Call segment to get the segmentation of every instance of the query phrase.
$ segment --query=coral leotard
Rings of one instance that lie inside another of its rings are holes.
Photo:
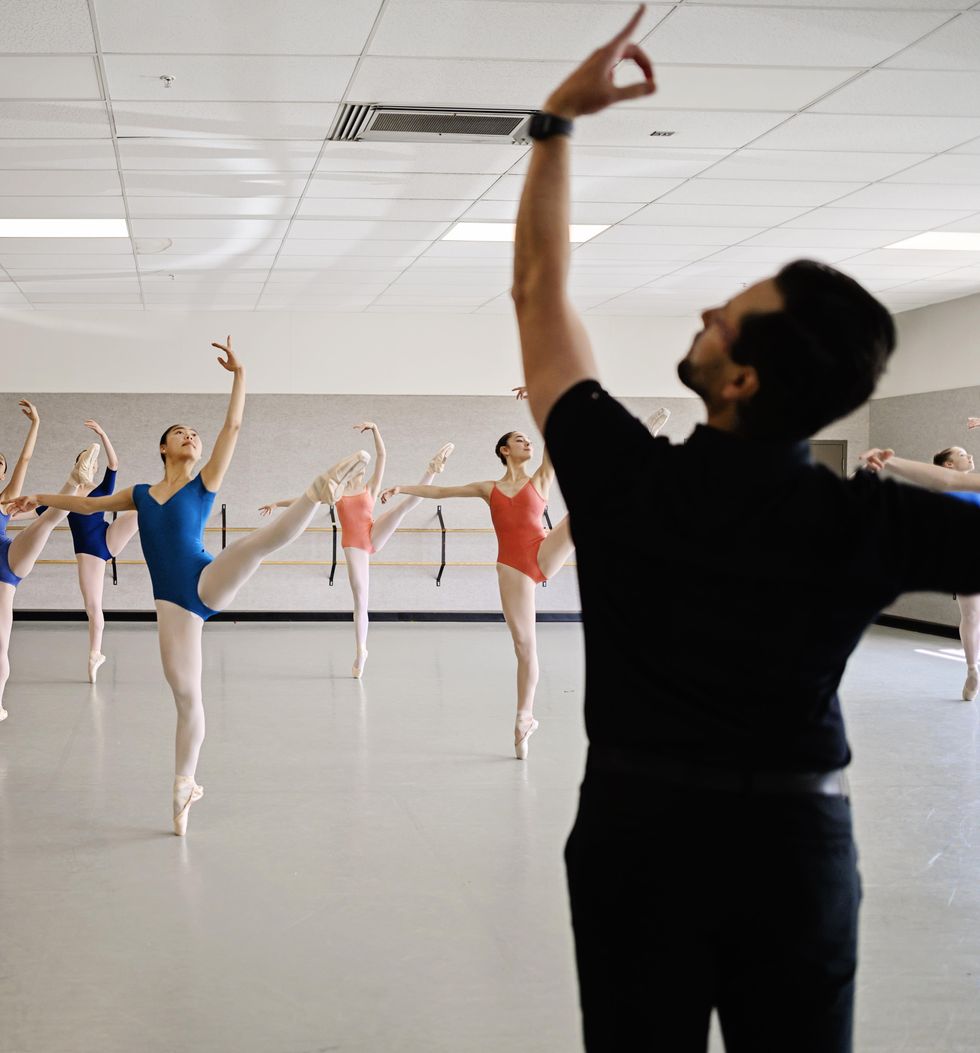
[[[537,557],[540,545],[549,532],[542,526],[542,517],[547,504],[529,480],[513,498],[507,497],[495,483],[491,492],[490,503],[491,517],[498,541],[497,562],[520,571],[537,583],[547,580],[540,570]]]
[[[341,498],[335,505],[342,529],[341,544],[343,548],[359,548],[372,555],[376,550],[371,541],[371,531],[374,523],[373,514],[374,500],[366,489],[358,494]]]

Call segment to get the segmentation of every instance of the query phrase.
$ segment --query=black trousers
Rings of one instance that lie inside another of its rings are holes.
[[[602,775],[584,782],[578,816],[565,850],[578,968],[585,1046],[589,1053],[705,1053],[711,1010],[717,1008],[728,1053],[848,1053],[852,1047],[852,1023],[860,885],[848,800],[818,795],[744,795],[677,788],[642,779]]]

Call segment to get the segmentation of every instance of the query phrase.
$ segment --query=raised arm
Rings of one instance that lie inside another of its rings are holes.
[[[980,492],[980,475],[955,470],[931,464],[909,460],[896,456],[893,450],[874,448],[860,455],[860,461],[870,470],[878,472],[886,471],[892,475],[930,490],[941,492]]]
[[[547,499],[551,487],[555,478],[555,470],[546,446],[545,446],[542,462],[536,471],[533,476],[533,481],[536,488],[541,496]]]
[[[18,513],[23,512],[30,512],[41,506],[51,507],[85,515],[101,512],[121,512],[135,509],[131,487],[113,494],[103,497],[76,496],[62,493],[26,495],[18,498],[10,503],[10,511]]]
[[[355,425],[354,428],[362,433],[366,431],[372,431],[375,447],[375,469],[367,486],[368,491],[374,500],[379,494],[384,473],[386,460],[386,450],[378,426],[372,422],[365,421]]]
[[[100,437],[106,456],[108,469],[112,471],[117,471],[119,466],[118,458],[111,442],[106,432],[97,421],[91,419],[85,421],[85,426],[94,431]]]
[[[463,497],[478,497],[488,501],[494,484],[491,480],[447,487],[427,485],[393,486],[381,492],[381,500],[384,504],[392,497],[398,494],[402,494],[430,499],[443,499]]]
[[[212,346],[224,352],[226,357],[218,356],[217,360],[222,367],[234,375],[233,385],[225,420],[214,446],[210,459],[201,471],[201,481],[208,490],[214,492],[219,490],[232,459],[239,435],[243,417],[246,389],[244,366],[237,359],[232,350],[230,334],[225,345],[213,341]]]
[[[569,232],[570,210],[570,146],[567,134],[559,134],[535,141],[518,213],[512,294],[517,315],[527,389],[533,417],[541,430],[553,405],[563,393],[584,379],[596,378],[598,371],[586,330],[567,296],[567,280],[570,258]],[[598,112],[618,101],[654,93],[653,71],[645,54],[629,40],[646,9],[641,5],[632,19],[614,39],[594,53],[548,98],[543,112],[568,122],[582,115]],[[613,82],[613,69],[623,59],[633,59],[645,75],[642,82],[618,89]]]
[[[29,431],[8,483],[0,494],[0,499],[6,502],[10,501],[20,496],[26,476],[27,467],[34,452],[39,426],[39,415],[35,406],[23,398],[18,404],[21,410],[30,422]]]
[[[294,503],[297,498],[293,498],[291,499],[285,499],[272,503],[267,504],[260,506],[258,510],[260,515],[267,516],[271,514],[275,508],[288,507]]]

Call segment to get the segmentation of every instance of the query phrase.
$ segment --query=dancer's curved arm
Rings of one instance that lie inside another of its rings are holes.
[[[375,449],[375,469],[371,478],[367,485],[367,489],[372,499],[376,500],[380,491],[386,463],[386,450],[378,427],[374,422],[365,421],[353,426],[362,433],[370,430],[373,434]]]
[[[296,497],[291,499],[285,499],[272,503],[267,504],[260,506],[258,510],[261,516],[266,516],[271,515],[272,511],[278,508],[289,507],[298,499]]]
[[[456,486],[448,487],[425,485],[396,486],[385,489],[381,494],[381,502],[386,503],[390,498],[400,494],[430,499],[445,499],[459,497],[478,497],[488,501],[494,485],[494,481],[482,481]]]
[[[27,466],[30,461],[34,451],[39,427],[39,415],[35,406],[26,399],[21,399],[18,404],[21,410],[31,423],[28,434],[12,473],[9,482],[0,493],[0,501],[7,503],[19,497],[26,477]]]
[[[565,392],[583,380],[596,378],[598,371],[587,332],[566,291],[570,256],[570,146],[567,135],[557,135],[535,142],[518,213],[512,291],[519,326],[525,378],[534,419],[542,431],[552,407]],[[652,68],[648,58],[630,39],[644,12],[642,4],[625,28],[607,44],[596,51],[553,92],[543,107],[546,113],[569,120],[585,114],[598,112],[621,100],[652,94],[655,90]],[[623,60],[633,60],[643,73],[643,81],[624,87],[615,86],[612,70]]]
[[[117,471],[119,466],[118,458],[110,440],[107,434],[98,422],[93,419],[89,419],[84,422],[86,427],[94,431],[100,437],[106,456],[108,469],[112,471]]]
[[[40,505],[85,515],[102,512],[114,512],[130,511],[136,508],[132,494],[132,486],[111,495],[100,497],[76,496],[63,493],[25,495],[11,502],[11,508],[17,512],[32,512]]]
[[[225,420],[217,438],[210,458],[200,473],[202,483],[210,492],[217,492],[220,488],[233,456],[239,435],[243,417],[246,389],[244,366],[237,359],[232,350],[230,334],[225,345],[212,341],[212,346],[224,352],[226,357],[218,356],[217,360],[222,367],[235,375]]]
[[[866,467],[875,472],[887,471],[907,481],[928,489],[941,492],[980,492],[980,475],[960,471],[922,462],[918,462],[895,456],[894,450],[874,448],[860,455],[859,459]]]

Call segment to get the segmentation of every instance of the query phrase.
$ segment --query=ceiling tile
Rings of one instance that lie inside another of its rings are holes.
[[[441,236],[451,225],[447,222],[427,222],[315,220],[298,220],[293,223],[290,233],[290,240],[315,239],[355,239],[416,242],[433,240]]]
[[[798,218],[785,221],[782,225],[787,228],[859,230],[888,229],[913,229],[925,231],[956,220],[965,219],[970,213],[965,211],[922,210],[826,207],[811,211]]]
[[[452,0],[389,0],[370,47],[371,55],[544,60],[579,60],[594,50],[597,42],[613,36],[632,15],[636,6],[629,3],[567,3],[557,18],[553,4],[526,0],[469,0],[465,4]],[[650,5],[637,32],[638,37],[648,31],[672,9],[669,5]]]
[[[264,174],[293,173],[309,174],[322,147],[320,140],[250,140],[244,139],[220,141],[201,139],[150,139],[120,140],[119,147],[122,166],[126,171],[147,170],[154,172],[173,171],[228,173],[247,173],[258,177]]]
[[[905,230],[870,229],[842,230],[823,230],[817,229],[803,230],[784,227],[763,232],[745,242],[749,246],[774,246],[793,247],[808,246],[815,247],[844,248],[849,247],[855,250],[877,248],[910,237],[912,232]]]
[[[980,184],[980,155],[950,153],[932,158],[893,176],[885,182],[894,183],[969,184],[975,185]]]
[[[322,173],[313,178],[307,191],[307,197],[350,198],[380,198],[473,200],[483,195],[495,182],[497,177],[490,174],[360,173],[356,174]]]
[[[381,5],[380,0],[280,0],[273,4],[241,4],[239,0],[172,0],[164,6],[150,0],[97,0],[103,51],[118,53],[333,55],[356,55],[361,52]]]
[[[186,267],[177,266],[170,270],[152,270],[140,269],[144,289],[160,283],[172,283],[182,288],[189,286],[192,288],[199,284],[230,284],[239,285],[256,284],[263,285],[269,274],[269,264],[262,268],[253,268],[227,269],[217,268],[209,269],[202,266],[200,261],[194,261],[192,266]]]
[[[937,229],[944,231],[965,232],[980,232],[980,213],[972,216],[960,216],[955,220],[941,226],[937,225]]]
[[[0,170],[0,196],[33,196],[37,195],[52,196],[120,196],[122,192],[118,175],[115,171],[78,171],[56,170],[52,171]],[[0,147],[0,156],[4,151],[5,147]]]
[[[6,308],[19,307],[25,307],[29,306],[29,302],[23,295],[17,287],[8,282],[0,285],[0,305]]]
[[[321,173],[363,172],[374,174],[396,173],[503,174],[531,152],[527,146],[472,143],[462,144],[448,143],[327,142],[317,170]]]
[[[868,263],[863,265],[855,260],[840,265],[839,269],[861,280],[867,279],[892,280],[897,282],[905,280],[909,281],[936,276],[949,268],[943,265],[930,267],[925,265],[916,266],[910,265],[906,266]]]
[[[624,178],[610,177],[573,176],[571,180],[572,201],[593,201],[647,203],[657,198],[678,186],[683,181],[679,179]],[[485,194],[485,200],[519,201],[523,191],[525,176],[506,175],[499,178]]]
[[[980,185],[919,184],[879,183],[842,198],[838,203],[840,207],[855,208],[916,209],[945,209],[980,210]]]
[[[644,224],[616,226],[592,239],[603,243],[646,243],[692,245],[705,245],[718,247],[739,242],[760,232],[761,227],[687,226],[660,226]]]
[[[331,103],[299,102],[226,102],[122,102],[113,104],[117,133],[120,137],[139,136],[215,139],[240,137],[250,139],[281,139],[288,140],[325,138],[338,107]]]
[[[505,242],[474,242],[452,241],[435,241],[425,251],[425,256],[429,258],[452,259],[469,259],[485,261],[491,259],[513,261],[513,243]]]
[[[954,12],[964,10],[975,4],[976,0],[819,0],[819,7],[824,8],[852,8],[898,10],[933,10],[941,12]],[[814,0],[725,0],[726,6],[759,7],[815,7]]]
[[[976,252],[954,251],[936,251],[882,248],[862,253],[853,257],[849,265],[866,266],[883,264],[893,266],[930,267],[943,268],[950,270],[970,264],[980,265],[980,249]]]
[[[980,118],[964,117],[926,117],[805,113],[795,116],[780,127],[759,138],[752,147],[766,149],[878,152],[908,152],[910,148],[923,153],[934,153],[946,150],[980,134]]]
[[[472,203],[468,200],[435,199],[431,200],[411,199],[407,200],[376,198],[342,198],[306,197],[296,215],[303,218],[324,218],[358,220],[452,221],[460,217]]]
[[[887,61],[884,65],[891,68],[941,70],[980,70],[980,13],[968,13],[960,16]],[[958,6],[965,8],[971,5],[967,0],[958,0]]]
[[[603,176],[649,178],[685,178],[696,175],[730,155],[729,149],[670,149],[652,142],[642,147],[589,147],[576,144],[572,156],[573,173],[577,176]],[[510,174],[523,174],[527,172],[530,158],[529,154],[516,163]]]
[[[0,99],[35,99],[39,98],[64,100],[87,99],[102,99],[102,94],[93,58],[86,56],[47,56],[41,57],[0,55]]]
[[[706,177],[712,179],[783,180],[817,181],[828,180],[871,182],[884,178],[925,160],[930,155],[918,153],[888,153],[824,152],[813,150],[766,150],[749,148],[742,150],[717,163]]]
[[[397,240],[351,240],[302,237],[298,238],[290,237],[284,241],[282,251],[282,255],[308,257],[317,255],[335,257],[341,256],[360,257],[413,257],[426,250],[431,243],[430,240],[413,241]]]
[[[244,239],[248,238],[265,239],[284,236],[288,223],[284,220],[256,219],[229,217],[222,219],[139,219],[132,222],[132,233],[135,238],[183,238],[203,239],[215,237]]]
[[[112,138],[105,104],[100,102],[0,101],[0,139],[49,139],[56,138],[83,139]]]
[[[607,110],[576,122],[575,143],[590,146],[615,146],[659,148],[658,143],[669,142],[671,148],[692,148],[735,149],[746,145],[792,116],[791,112],[733,112],[684,110],[654,110],[623,108]],[[654,131],[673,133],[668,138],[652,137]]]
[[[583,245],[575,251],[574,256],[577,261],[616,260],[634,260],[660,264],[659,273],[665,274],[680,267],[686,262],[711,255],[714,250],[712,246],[692,246],[602,243],[593,241]]]
[[[813,112],[844,114],[864,114],[980,117],[980,72],[946,72],[878,69],[871,71],[812,106]]]
[[[2,238],[0,242],[0,252],[12,254],[90,254],[123,255],[132,253],[132,245],[129,239],[115,238]]]
[[[259,217],[288,220],[292,217],[298,202],[297,198],[219,196],[201,196],[160,197],[136,196],[129,199],[130,215],[135,218],[166,217],[170,216],[183,218],[232,216]]]
[[[183,101],[282,101],[336,102],[342,99],[357,60],[353,57],[328,57],[274,55],[107,55],[105,61],[110,94],[115,103],[125,100],[149,100],[167,104]],[[173,77],[169,86],[161,77]],[[0,86],[2,82],[2,64],[0,60]]]
[[[790,206],[817,206],[826,204],[862,188],[863,183],[750,180],[730,180],[700,177],[688,181],[682,186],[663,196],[660,200],[663,204],[754,205]]]
[[[759,228],[777,225],[789,221],[805,212],[806,208],[795,206],[763,206],[666,204],[654,203],[635,213],[626,222],[630,224],[650,224],[658,226],[711,226],[716,224],[726,226],[750,226]]]
[[[288,276],[285,272],[293,271],[308,272],[337,270],[346,273],[360,272],[369,275],[373,272],[395,270],[400,271],[413,263],[414,255],[387,256],[317,255],[294,255],[284,250],[283,254],[278,257],[273,274],[287,280]],[[308,241],[298,242],[289,248],[304,247],[308,245]],[[316,245],[327,245],[336,246],[336,242],[317,242]]]
[[[132,254],[39,253],[31,254],[7,252],[5,242],[10,239],[0,239],[0,266],[10,272],[28,272],[34,275],[58,271],[72,271],[114,273],[135,273],[135,262]]]
[[[61,53],[94,52],[95,48],[88,7],[86,0],[3,0],[2,9],[3,35],[3,51],[7,53]]]
[[[0,214],[5,218],[125,218],[125,213],[122,197],[69,197],[65,196],[55,197],[36,196],[28,197],[0,196]]]
[[[682,6],[643,40],[643,48],[662,62],[760,65],[764,66],[861,67],[876,65],[943,23],[948,16],[944,13],[891,11],[886,19],[872,10],[779,9],[709,6]]]
[[[252,255],[275,255],[282,242],[282,235],[265,237],[195,237],[159,238],[148,237],[136,239],[136,248],[139,255],[146,259],[165,259],[171,256],[199,256],[206,259],[224,258],[239,259]]]
[[[574,224],[616,224],[628,216],[638,207],[635,202],[622,203],[598,202],[573,202],[570,221]],[[487,199],[473,204],[462,218],[466,221],[501,221],[512,222],[516,221],[519,201],[499,201]]]
[[[232,256],[222,252],[210,254],[205,253],[190,255],[136,256],[140,270],[144,274],[153,273],[162,274],[180,271],[203,271],[207,272],[219,270],[223,272],[242,271],[269,270],[275,260],[275,256],[255,253]]]
[[[950,151],[955,154],[965,154],[969,155],[976,154],[980,154],[980,137],[962,144]]]
[[[53,140],[5,139],[0,147],[0,170],[50,170],[55,169],[116,171],[117,162],[111,141],[57,139]]]
[[[735,246],[723,250],[715,254],[712,259],[718,262],[763,263],[781,265],[802,257],[801,253],[793,249],[777,247],[749,246]],[[852,248],[835,248],[823,247],[805,255],[808,257],[824,263],[834,264],[855,257],[860,250]]]
[[[185,173],[171,172],[129,171],[124,174],[127,196],[131,198],[148,197],[192,197],[215,198],[300,197],[307,182],[306,175],[282,173],[226,173],[222,172],[206,173],[199,172]]]

